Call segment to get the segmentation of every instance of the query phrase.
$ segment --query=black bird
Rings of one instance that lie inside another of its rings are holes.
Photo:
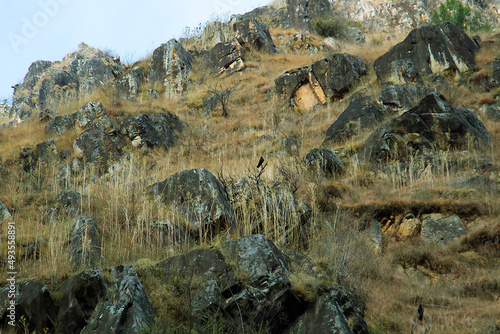
[[[261,167],[264,162],[264,161],[263,157],[260,157],[259,162],[257,166],[257,168]]]
[[[419,305],[418,310],[418,320],[421,321],[423,320],[423,317],[424,309],[422,305]]]

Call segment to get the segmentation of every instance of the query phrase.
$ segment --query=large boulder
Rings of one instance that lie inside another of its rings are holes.
[[[111,162],[119,160],[121,153],[121,149],[125,146],[125,142],[118,129],[118,128],[110,118],[107,112],[103,107],[101,103],[88,102],[74,114],[75,122],[75,128],[83,132],[74,140],[73,147],[76,152],[84,156],[85,160],[90,163],[96,163],[101,172],[105,172],[109,169]]]
[[[357,135],[360,131],[372,128],[377,126],[387,118],[387,114],[380,109],[377,105],[366,98],[359,98],[351,101],[348,107],[327,130],[325,139],[323,145],[341,143]]]
[[[184,49],[180,43],[176,39],[172,39],[154,50],[151,62],[151,70],[149,76],[149,80],[153,83],[157,82],[164,88],[166,97],[182,95],[187,90],[188,74],[191,72],[193,59],[192,55]]]
[[[70,243],[68,247],[68,251],[70,255],[72,263],[76,266],[85,265],[95,266],[100,263],[101,257],[101,244],[102,234],[95,221],[90,218],[81,216],[73,226],[70,238]]]
[[[342,162],[335,152],[328,148],[315,148],[308,152],[308,153],[303,159],[309,169],[314,173],[321,175],[327,176],[331,176],[343,173],[344,167]]]
[[[392,47],[390,51],[375,60],[374,65],[375,71],[380,81],[388,81],[396,84],[419,81],[423,75],[429,75],[435,73],[442,73],[457,78],[461,73],[479,70],[474,57],[479,47],[465,33],[450,22],[444,22],[437,25],[425,26],[411,31],[404,41]]]
[[[328,0],[287,0],[287,7],[289,26],[296,29],[307,31],[311,31],[314,27],[314,21],[326,15],[331,14],[330,3]]]
[[[433,88],[429,88],[424,86],[407,84],[409,85],[391,85],[382,89],[377,100],[381,104],[383,111],[390,113],[398,113],[406,111],[418,105],[421,99],[430,94],[437,91]]]
[[[96,307],[107,295],[108,287],[102,275],[102,270],[86,270],[70,278],[65,284],[63,291],[63,297],[60,306],[54,333],[58,334],[75,333],[80,333],[82,329],[86,326]]]
[[[60,62],[38,61],[32,64],[22,84],[17,86],[14,93],[13,105],[14,113],[19,120],[24,120],[31,115],[30,108],[36,108],[43,110],[52,105],[58,105],[66,98],[72,98],[88,94],[98,88],[102,87],[122,75],[124,68],[118,58],[107,55],[100,50],[92,48],[81,42],[77,51],[68,55]]]
[[[16,284],[9,283],[0,290],[0,332],[8,332],[14,327],[8,322],[12,322],[16,328],[21,328],[25,325],[24,332],[29,333],[35,332],[38,333],[52,332],[57,314],[57,308],[51,295],[45,284],[36,280],[32,280]],[[10,296],[15,293],[14,299]],[[15,310],[12,313],[12,304]]]
[[[442,95],[433,92],[427,96],[415,107],[377,128],[366,140],[363,145],[366,158],[375,161],[380,160],[384,161],[394,159],[403,160],[413,154],[421,154],[426,151],[457,149],[466,149],[473,147],[482,150],[490,146],[491,138],[484,126],[475,116],[472,112],[462,107],[452,108]]]
[[[106,332],[107,333],[117,333],[128,334],[139,333],[144,331],[153,324],[155,316],[154,310],[145,292],[142,284],[134,267],[129,265],[125,265],[112,268],[112,273],[115,280],[113,285],[109,285],[108,297],[98,303],[93,312],[86,325],[80,333],[85,334]]]
[[[300,315],[306,309],[306,304],[297,298],[291,287],[288,275],[289,265],[286,258],[276,247],[272,242],[261,235],[257,234],[248,236],[221,244],[221,250],[228,262],[234,265],[247,280],[246,288],[227,301],[226,312],[235,316],[242,315],[242,321],[254,328],[262,326],[272,333],[280,332]],[[239,312],[240,308],[248,311],[243,313]],[[272,313],[275,317],[268,317]]]
[[[209,233],[220,231],[228,227],[234,227],[234,217],[233,210],[227,198],[226,192],[217,178],[206,169],[200,169],[186,170],[176,173],[162,182],[156,183],[147,188],[156,198],[160,198],[164,203],[174,205],[174,207],[187,217],[189,223],[189,227],[192,231],[201,232],[205,231]]]
[[[305,313],[298,318],[286,332],[290,334],[312,333],[325,334],[334,334],[338,333],[347,334],[351,333],[360,334],[369,334],[368,326],[363,318],[365,309],[364,303],[359,299],[344,290],[342,286],[338,287],[327,293],[318,297]]]
[[[421,228],[421,239],[426,244],[434,244],[443,247],[447,246],[451,242],[456,240],[466,234],[467,230],[460,218],[456,215],[446,216],[442,214],[431,214],[423,216]]]
[[[208,56],[210,60],[211,66],[215,69],[217,73],[225,73],[227,74],[239,71],[245,68],[244,62],[246,57],[246,53],[243,48],[237,40],[234,39],[227,42],[218,43],[209,51]]]
[[[122,124],[122,132],[132,141],[132,145],[147,151],[156,147],[160,147],[168,149],[175,145],[177,141],[177,137],[174,132],[180,132],[183,130],[184,126],[178,117],[174,114],[165,110],[160,113],[143,113],[129,119]]]
[[[295,105],[302,108],[308,109],[317,104],[324,104],[329,100],[343,98],[367,71],[366,62],[359,57],[346,54],[335,54],[329,58],[324,59],[314,63],[309,66],[289,71],[279,77],[275,81],[277,94],[284,103]]]
[[[267,25],[260,23],[255,20],[250,19],[246,19],[234,23],[233,28],[237,35],[238,41],[242,44],[250,46],[257,51],[261,51],[273,54],[276,53],[276,48],[274,44]]]

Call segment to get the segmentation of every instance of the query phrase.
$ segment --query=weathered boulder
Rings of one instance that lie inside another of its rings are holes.
[[[13,327],[7,323],[13,319],[17,329],[23,325],[17,321],[21,321],[26,327],[24,331],[30,333],[35,332],[39,333],[50,332],[53,330],[55,320],[57,316],[57,308],[51,295],[44,283],[36,280],[30,280],[14,285],[8,284],[0,290],[0,330],[7,332]],[[11,300],[14,301],[14,312],[9,309]],[[9,298],[9,295],[15,291],[15,298]],[[13,315],[13,317],[8,316]]]
[[[412,154],[421,154],[425,151],[429,151],[466,148],[473,146],[480,150],[490,147],[491,138],[484,126],[474,115],[471,111],[461,107],[457,108],[452,108],[442,95],[433,92],[420,101],[419,105],[402,114],[377,128],[366,140],[363,145],[365,157],[374,161],[395,159],[403,160]]]
[[[221,244],[221,250],[228,262],[234,265],[247,279],[245,289],[233,296],[227,301],[226,312],[236,317],[242,316],[242,321],[252,328],[257,328],[261,326],[268,329],[268,332],[273,333],[281,332],[284,328],[298,317],[306,309],[306,304],[297,298],[291,289],[288,273],[288,264],[286,259],[273,243],[261,235],[250,235],[242,238]],[[238,309],[249,310],[243,314]],[[271,313],[275,317],[268,317]]]
[[[246,45],[250,46],[257,51],[267,52],[272,54],[276,53],[276,48],[274,44],[267,25],[256,21],[252,19],[246,19],[234,23],[233,28],[237,35],[237,39],[242,45]]]
[[[96,163],[101,172],[105,172],[109,169],[111,162],[119,160],[121,153],[121,149],[125,144],[124,140],[113,121],[109,117],[107,112],[103,107],[101,103],[88,102],[74,114],[76,129],[83,130],[73,143],[73,147],[76,152],[84,156],[87,163]]]
[[[377,100],[382,106],[383,110],[389,113],[402,112],[406,111],[416,106],[422,98],[436,91],[435,89],[419,85],[392,85],[382,89],[382,90]]]
[[[146,151],[156,147],[161,147],[165,149],[169,149],[175,145],[177,141],[177,138],[173,131],[181,132],[184,126],[176,115],[165,110],[160,113],[146,113],[140,114],[125,121],[122,127],[122,132],[131,140],[134,147],[138,147]]]
[[[193,59],[192,55],[184,49],[180,43],[176,39],[172,39],[154,50],[151,62],[151,70],[149,76],[149,81],[153,83],[158,82],[165,90],[165,95],[168,97],[181,95],[187,90],[188,74],[191,72]]]
[[[226,42],[218,43],[210,50],[208,54],[210,61],[212,65],[218,73],[225,73],[227,74],[242,70],[246,67],[244,63],[246,56],[246,54],[243,48],[237,40],[235,39]]]
[[[97,305],[104,300],[108,291],[107,285],[102,275],[102,270],[86,270],[70,278],[65,284],[63,291],[63,296],[58,314],[54,333],[58,334],[75,333],[80,333],[83,328],[87,325],[87,322],[92,315]]]
[[[101,241],[102,235],[100,230],[95,221],[90,218],[81,216],[78,219],[74,225],[73,225],[70,237],[70,243],[68,247],[68,251],[71,257],[72,263],[76,266],[84,265],[95,266],[101,261]]]
[[[207,24],[200,35],[201,45],[205,45],[206,47],[210,48],[214,46],[219,43],[223,43],[227,42],[235,37],[235,34],[233,28],[233,23],[231,21],[229,22],[212,21]]]
[[[73,114],[71,115],[58,115],[49,121],[45,127],[45,131],[47,134],[54,133],[61,135],[66,132],[70,130],[75,129],[76,115],[77,114]]]
[[[87,324],[80,333],[85,334],[105,332],[108,333],[116,333],[131,334],[141,332],[153,324],[155,316],[154,310],[145,292],[141,282],[134,267],[129,265],[124,265],[113,268],[112,273],[115,279],[114,284],[109,286],[107,297],[98,303],[94,310],[92,316],[88,319]]]
[[[305,313],[298,318],[286,332],[290,334],[311,333],[325,334],[344,333],[368,334],[369,332],[367,325],[363,318],[365,306],[363,302],[344,290],[340,285],[337,288],[332,291],[318,297]]]
[[[416,237],[420,234],[422,223],[420,219],[412,214],[408,214],[403,217],[403,218],[397,229],[403,239]]]
[[[430,214],[423,216],[423,219],[421,229],[421,239],[426,244],[434,244],[443,247],[447,246],[451,242],[459,238],[467,233],[467,230],[459,217],[455,215],[450,216],[446,216],[442,214]]]
[[[58,205],[58,209],[63,211],[67,214],[73,217],[76,217],[79,211],[81,205],[82,197],[80,193],[76,191],[72,190],[66,190],[57,194],[56,201]]]
[[[284,103],[295,105],[307,109],[317,104],[325,104],[328,99],[332,99],[341,98],[346,95],[361,77],[366,74],[367,67],[365,61],[358,57],[347,54],[336,54],[331,57],[314,63],[309,66],[289,71],[279,77],[275,81],[277,94]]]
[[[29,108],[36,108],[42,110],[51,105],[56,105],[60,103],[66,98],[84,95],[112,81],[123,73],[124,68],[117,58],[108,55],[81,42],[76,52],[66,55],[62,62],[55,62],[39,61],[32,64],[22,84],[16,87],[13,102],[14,112],[19,120],[23,120],[30,116]]]
[[[145,82],[146,78],[144,72],[142,68],[138,66],[134,66],[133,68],[126,72],[122,78],[118,81],[116,85],[119,96],[124,97],[131,100],[136,100],[138,96],[141,85]]]
[[[314,21],[322,17],[331,13],[330,4],[329,0],[287,0],[287,5],[288,19],[290,27],[306,31],[310,31],[313,29]]]
[[[465,33],[450,22],[444,22],[438,25],[426,26],[411,31],[404,41],[392,47],[390,51],[375,60],[374,65],[375,71],[380,81],[388,81],[396,84],[419,81],[423,75],[429,75],[433,73],[442,73],[456,78],[462,73],[469,71],[476,71],[478,67],[474,55],[479,47]]]
[[[204,168],[199,169],[187,170],[176,173],[162,182],[156,183],[148,187],[148,191],[156,197],[161,199],[164,203],[174,205],[176,209],[186,216],[190,224],[189,228],[197,232],[205,231],[211,233],[219,231],[229,227],[234,227],[234,217],[233,210],[227,198],[227,195],[221,184],[214,175]]]
[[[48,141],[37,144],[37,148],[36,150],[38,159],[45,162],[48,162],[57,156],[57,147],[56,142],[55,140],[52,140]]]
[[[380,109],[377,105],[366,98],[362,98],[358,99],[353,99],[350,103],[348,107],[326,131],[326,137],[322,145],[324,145],[341,143],[357,135],[360,131],[375,127],[377,126],[387,118],[387,114]]]
[[[320,175],[329,176],[343,173],[344,167],[342,162],[335,152],[328,148],[315,148],[308,152],[308,153],[303,159],[307,166],[311,171]]]

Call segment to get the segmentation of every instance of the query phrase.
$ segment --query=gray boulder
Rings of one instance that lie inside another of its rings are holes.
[[[112,273],[115,279],[114,284],[109,286],[107,297],[99,302],[93,311],[92,316],[88,319],[87,324],[80,333],[82,334],[99,333],[115,333],[128,334],[139,333],[145,330],[153,324],[155,316],[154,310],[145,292],[142,284],[134,267],[129,265],[124,265],[113,268]]]
[[[165,149],[169,149],[175,145],[177,141],[177,138],[173,131],[181,132],[184,127],[182,123],[177,116],[165,110],[163,113],[143,113],[129,119],[122,124],[122,131],[132,142],[132,146],[140,148],[146,151],[156,147],[161,147]]]
[[[445,216],[442,214],[432,214],[423,216],[421,231],[421,239],[426,244],[434,244],[443,247],[447,246],[451,242],[456,240],[467,233],[467,230],[459,217],[455,215],[449,216]]]
[[[233,210],[228,200],[227,195],[221,184],[214,175],[204,168],[199,169],[187,170],[176,173],[162,182],[156,183],[148,187],[148,191],[157,198],[161,199],[164,203],[174,205],[176,209],[186,216],[190,223],[189,228],[196,233],[203,232],[214,233],[235,225]]]
[[[276,53],[276,47],[274,44],[267,25],[252,19],[246,19],[234,23],[233,28],[237,35],[237,39],[242,45],[246,45],[250,46],[257,51],[267,52],[272,54]]]
[[[377,100],[381,105],[384,111],[390,113],[397,113],[406,111],[418,105],[421,99],[430,94],[437,91],[434,89],[419,85],[393,85],[383,88]]]
[[[101,242],[102,234],[95,221],[87,217],[80,217],[73,226],[70,238],[70,243],[68,247],[68,251],[70,254],[72,263],[76,266],[84,265],[95,266],[100,263],[101,257]]]
[[[344,167],[342,162],[335,152],[328,148],[313,148],[303,159],[307,166],[312,172],[317,173],[321,175],[330,176],[336,175],[343,173]]]
[[[304,314],[299,317],[285,333],[293,334],[308,333],[329,334],[327,333],[336,334],[338,333],[347,334],[353,333],[358,334],[370,334],[367,325],[363,318],[365,308],[364,304],[360,299],[345,291],[342,286],[338,287],[327,293],[317,298]]]
[[[55,140],[52,140],[48,141],[37,144],[37,148],[36,150],[38,159],[45,162],[49,162],[57,156],[57,147],[56,142]]]
[[[76,113],[71,115],[58,115],[49,121],[45,127],[45,131],[47,134],[56,133],[61,135],[70,130],[75,129]]]
[[[237,40],[235,39],[230,41],[218,43],[210,50],[208,54],[210,62],[217,73],[222,73],[229,74],[238,71],[243,70],[245,66],[244,62],[246,57],[246,53],[243,48]]]
[[[443,96],[433,92],[420,101],[419,105],[402,114],[377,128],[366,140],[363,145],[366,158],[375,161],[384,161],[393,159],[404,160],[412,154],[421,154],[426,151],[431,151],[453,149],[466,149],[472,145],[480,150],[486,149],[491,144],[491,138],[484,126],[474,115],[471,111],[461,107],[457,108],[452,108]]]
[[[465,33],[450,22],[444,22],[437,25],[424,26],[418,29],[411,31],[404,41],[392,47],[390,51],[375,60],[374,65],[375,71],[380,81],[387,81],[397,83],[415,82],[421,79],[423,75],[429,75],[435,73],[441,73],[457,77],[463,72],[479,70],[474,56],[479,47]]]
[[[17,321],[23,321],[26,327],[25,332],[31,333],[34,332],[38,333],[51,332],[54,327],[54,323],[57,316],[57,308],[51,295],[45,284],[36,280],[30,280],[14,285],[8,284],[0,290],[0,331],[9,332],[13,327],[7,323],[14,319],[16,328],[20,328],[22,324]],[[8,307],[11,307],[10,300],[15,302],[14,307],[13,318],[9,317],[12,314]],[[9,295],[15,290],[15,298],[9,298]]]
[[[314,23],[314,21],[322,17],[331,13],[330,4],[328,0],[287,0],[287,5],[288,19],[290,27],[306,31],[312,31]]]
[[[102,270],[86,270],[70,278],[65,284],[63,290],[63,296],[58,314],[54,333],[58,334],[75,333],[80,333],[82,329],[86,326],[88,321],[92,315],[97,305],[104,300],[108,292],[108,287],[102,275]]]
[[[335,54],[329,58],[318,61],[309,66],[289,71],[275,79],[276,91],[281,100],[285,103],[299,106],[303,108],[308,109],[317,104],[324,104],[329,100],[343,98],[367,71],[366,62],[356,56],[352,56],[348,54]]]
[[[58,205],[58,209],[63,211],[67,214],[73,217],[76,217],[80,209],[82,198],[81,194],[79,192],[72,190],[66,190],[57,194],[56,201]]]
[[[322,145],[324,145],[341,143],[357,135],[360,131],[376,127],[387,118],[387,114],[380,109],[377,105],[366,98],[361,98],[359,99],[353,99],[350,103],[348,107],[326,131],[326,137]]]
[[[305,310],[306,305],[296,297],[291,288],[288,276],[289,265],[285,257],[276,247],[273,243],[261,235],[257,234],[248,236],[221,244],[221,251],[229,263],[234,263],[238,269],[247,279],[246,287],[227,302],[226,312],[236,317],[241,314],[243,322],[250,328],[257,328],[261,326],[272,333],[280,332]],[[239,312],[240,308],[248,311],[243,314]],[[275,317],[268,317],[272,313]]]
[[[193,59],[192,55],[184,49],[180,43],[176,39],[172,39],[154,50],[151,62],[151,70],[149,76],[149,81],[153,83],[158,82],[165,90],[165,94],[167,97],[180,95],[187,90],[188,74],[191,72]]]

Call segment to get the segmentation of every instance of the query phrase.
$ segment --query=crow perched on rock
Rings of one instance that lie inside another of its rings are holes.
[[[261,167],[264,162],[264,161],[263,157],[260,157],[259,162],[257,166],[257,168]]]

